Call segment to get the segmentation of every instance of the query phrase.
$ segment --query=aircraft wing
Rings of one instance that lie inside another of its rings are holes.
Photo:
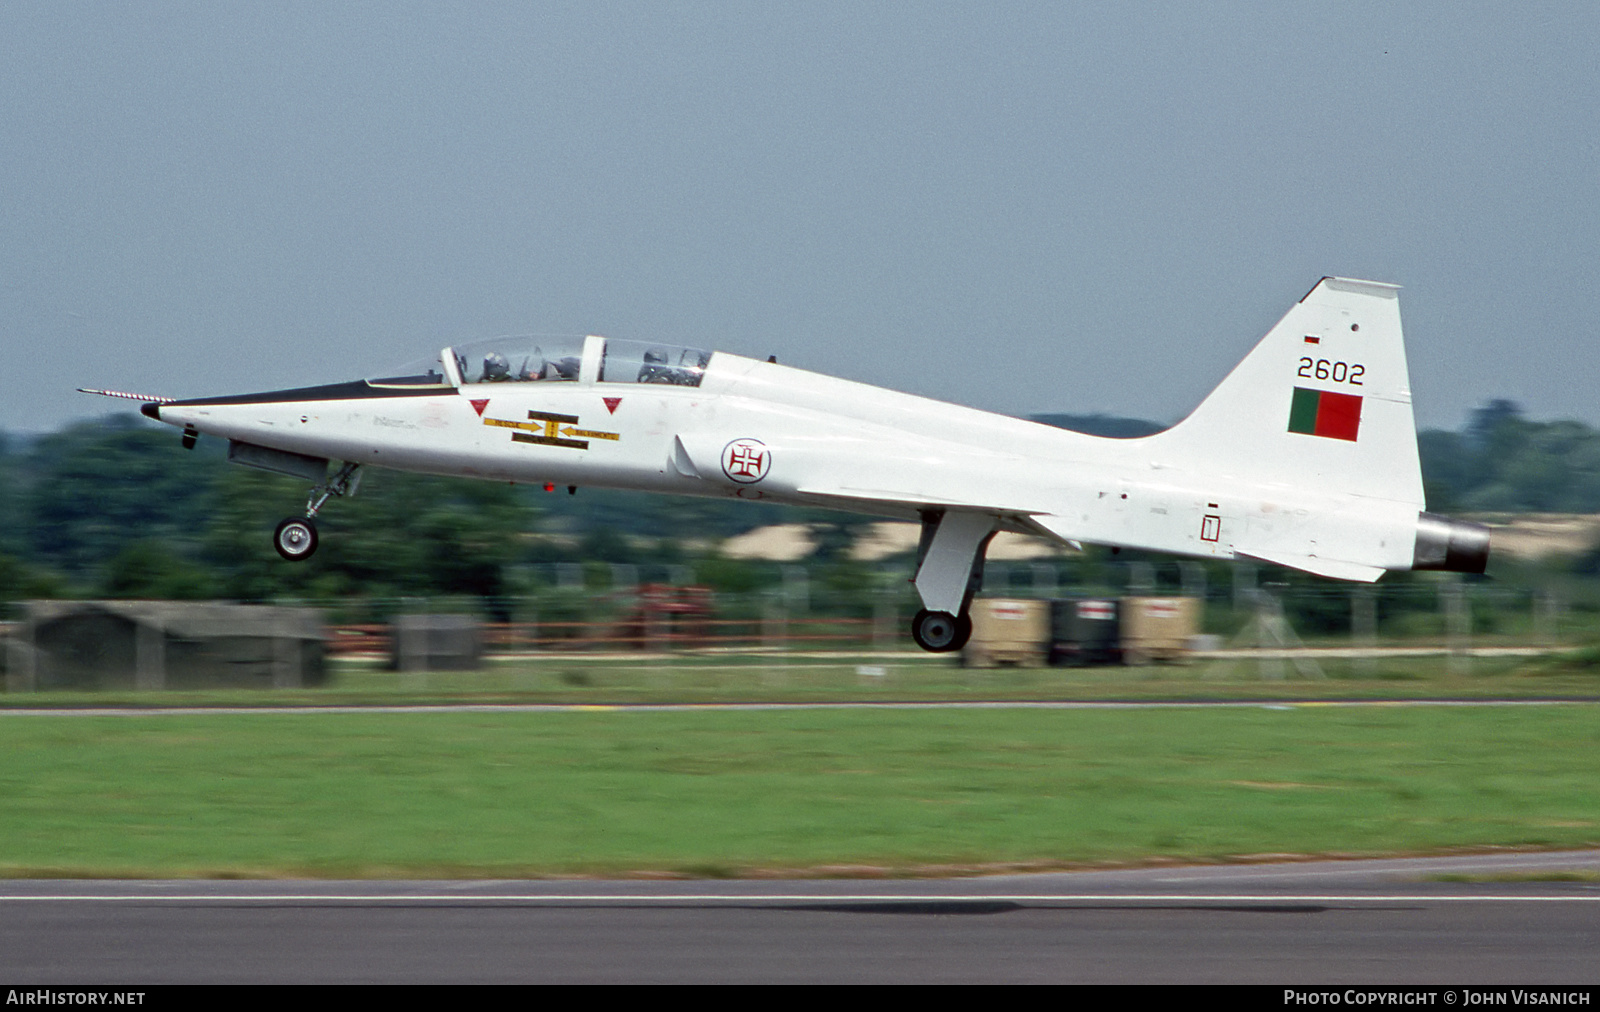
[[[802,495],[844,499],[864,503],[872,502],[921,508],[961,509],[970,511],[1000,514],[1026,514],[1033,511],[1021,509],[1015,504],[1006,504],[999,496],[982,498],[944,496],[931,492],[830,485],[823,487],[801,487],[797,491]]]

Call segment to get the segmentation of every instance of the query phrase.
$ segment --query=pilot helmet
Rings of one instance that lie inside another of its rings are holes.
[[[483,379],[487,381],[508,379],[510,373],[508,360],[498,352],[493,352],[485,357],[483,368]]]

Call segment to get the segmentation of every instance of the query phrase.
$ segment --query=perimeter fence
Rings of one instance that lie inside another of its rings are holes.
[[[473,655],[857,652],[913,651],[909,621],[921,605],[901,566],[870,569],[791,565],[776,567],[765,587],[717,587],[697,582],[704,574],[687,565],[649,567],[560,564],[521,574],[526,593],[494,597],[352,597],[244,602],[317,608],[328,628],[327,651],[335,656],[397,656],[396,624],[403,616],[454,615],[472,621],[477,639]],[[1060,600],[1165,596],[1199,599],[1197,650],[1292,650],[1305,647],[1365,650],[1420,649],[1458,653],[1489,648],[1552,649],[1600,640],[1600,581],[1574,579],[1519,583],[1445,574],[1391,574],[1375,585],[1352,585],[1246,564],[1222,566],[1136,560],[1099,566],[1090,576],[1069,561],[990,563],[981,597]],[[20,629],[21,604],[5,617]]]
[[[456,612],[480,618],[483,649],[490,653],[673,651],[885,651],[911,649],[910,620],[921,604],[901,573],[846,586],[815,578],[800,567],[787,567],[784,583],[752,592],[720,591],[694,584],[638,584],[631,586],[555,586],[538,593],[500,598],[373,598],[329,611],[335,630],[329,646],[334,653],[389,653],[393,615]],[[1179,580],[1157,580],[1133,567],[1129,578],[1110,585],[1061,582],[1035,569],[1012,566],[988,573],[981,597],[1064,600],[1136,596],[1177,596],[1200,598],[1200,648],[1411,647],[1459,650],[1471,646],[1555,647],[1588,641],[1600,631],[1600,599],[1560,587],[1529,587],[1427,573],[1386,584],[1352,586],[1328,581],[1274,582],[1249,569],[1229,583],[1210,583],[1192,571]]]

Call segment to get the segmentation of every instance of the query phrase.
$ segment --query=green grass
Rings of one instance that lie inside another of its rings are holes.
[[[1577,847],[1600,843],[1600,704],[1528,707],[1326,707],[1166,708],[1122,711],[958,710],[647,711],[293,714],[0,717],[0,874],[154,876],[514,876],[577,874],[935,874],[961,870],[1241,859],[1268,854],[1373,855],[1497,847]]]

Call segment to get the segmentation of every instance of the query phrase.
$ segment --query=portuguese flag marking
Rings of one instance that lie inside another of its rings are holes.
[[[1289,432],[1353,441],[1357,440],[1363,398],[1361,396],[1295,387],[1288,426]]]

